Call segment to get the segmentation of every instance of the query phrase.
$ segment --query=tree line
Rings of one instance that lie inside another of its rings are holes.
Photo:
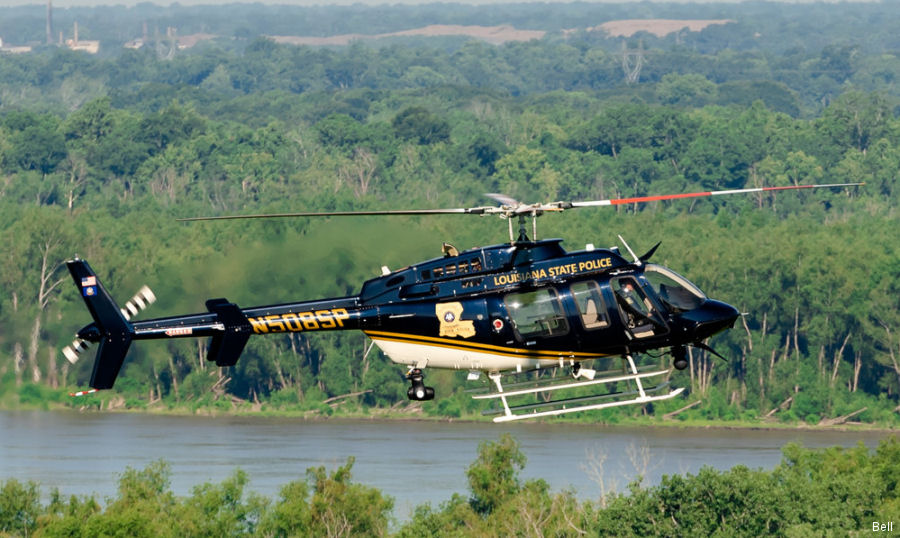
[[[719,363],[702,353],[691,356],[691,368],[673,378],[704,404],[678,415],[681,419],[828,421],[848,416],[868,422],[896,423],[900,376],[897,215],[898,123],[892,94],[845,89],[812,117],[796,117],[763,100],[723,106],[692,92],[690,74],[606,90],[509,92],[494,78],[418,88],[381,87],[377,77],[357,77],[343,89],[317,87],[291,93],[280,86],[305,75],[323,80],[350,59],[363,75],[389,53],[359,45],[348,52],[292,48],[259,41],[242,53],[216,52],[164,61],[129,53],[112,60],[59,51],[14,59],[0,55],[0,66],[28,74],[0,105],[0,379],[3,405],[46,403],[90,377],[90,359],[69,365],[58,352],[89,319],[61,262],[77,254],[89,260],[121,303],[147,283],[161,299],[145,317],[204,310],[204,299],[225,296],[243,306],[353,294],[384,265],[398,268],[439,254],[442,240],[463,248],[505,241],[505,223],[482,219],[420,218],[180,224],[174,218],[210,214],[482,205],[484,192],[503,192],[522,200],[578,200],[757,186],[866,181],[865,188],[658,204],[544,217],[542,227],[574,249],[587,242],[611,245],[619,232],[640,249],[664,242],[655,259],[687,275],[710,294],[747,312],[736,329],[715,338],[713,346],[732,361]],[[293,335],[253,339],[238,366],[223,372],[208,365],[203,342],[134,345],[112,399],[89,400],[86,405],[256,407],[323,413],[344,409],[391,409],[404,401],[405,384],[399,368],[372,352],[361,333]],[[472,416],[480,411],[461,390],[464,380],[450,373],[436,374],[440,397],[421,411],[443,416]],[[171,81],[166,75],[192,68],[232,82],[231,61],[255,70],[255,84],[223,93],[183,73]],[[470,44],[485,72],[494,74],[505,50]],[[321,55],[324,71],[300,69],[302,55]],[[680,399],[641,411],[664,415],[685,404]],[[593,417],[612,422],[630,416],[631,410],[609,410]],[[64,73],[82,77],[97,95],[68,84]],[[71,108],[59,107],[62,94],[72,95]],[[393,56],[409,55],[418,49],[398,47]],[[50,91],[27,92],[38,81]]]
[[[53,45],[38,46],[29,55],[0,54],[0,92],[4,106],[48,109],[64,114],[101,95],[113,97],[114,106],[154,110],[174,99],[195,102],[199,110],[219,116],[242,113],[242,121],[296,118],[283,108],[298,94],[354,89],[438,91],[445,86],[477,88],[515,96],[563,92],[603,92],[606,96],[621,95],[628,86],[646,102],[691,107],[709,104],[746,106],[759,98],[771,109],[802,117],[817,116],[844,91],[879,92],[896,97],[899,69],[896,9],[877,3],[806,5],[744,2],[729,5],[649,4],[637,8],[632,4],[575,4],[564,6],[528,4],[483,7],[453,5],[296,7],[243,5],[215,6],[153,6],[56,9],[57,28],[70,28],[77,19],[81,38],[102,41],[101,55],[94,57]],[[357,41],[342,47],[278,46],[265,36],[363,34],[403,31],[430,24],[510,24],[523,29],[545,29],[545,38],[494,45],[467,38],[401,38],[376,41]],[[718,19],[735,21],[696,32],[681,31],[660,37],[644,31],[624,38],[587,30],[608,21],[634,18]],[[44,6],[2,7],[0,34],[8,43],[44,42]],[[178,29],[178,35],[201,34],[219,36],[184,50],[158,36],[170,27]],[[267,106],[239,99],[262,92],[275,92]],[[122,48],[125,42],[146,33],[147,44],[139,50]],[[358,119],[365,117],[365,110],[355,112]]]
[[[519,475],[527,461],[517,441],[507,433],[496,441],[480,443],[476,460],[467,468],[468,494],[456,494],[438,506],[420,505],[408,520],[399,523],[392,512],[393,499],[373,487],[352,481],[353,458],[332,471],[320,467],[307,469],[307,476],[285,484],[275,501],[247,490],[248,475],[239,469],[223,482],[198,484],[187,497],[175,497],[170,488],[171,469],[162,459],[142,469],[127,468],[120,476],[117,495],[102,503],[94,496],[65,496],[54,488],[46,504],[42,502],[39,483],[0,480],[0,533],[11,536],[267,536],[510,536],[661,536],[684,535],[736,536],[792,536],[866,532],[895,519],[900,471],[900,442],[896,436],[886,438],[872,451],[863,446],[814,450],[791,443],[783,448],[783,461],[770,471],[739,465],[725,472],[706,467],[693,474],[664,476],[660,485],[646,486],[638,475],[624,492],[606,491],[599,499],[579,500],[573,491],[553,492],[543,479],[522,480]]]

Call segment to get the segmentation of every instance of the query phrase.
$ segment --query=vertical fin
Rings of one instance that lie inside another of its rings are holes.
[[[94,320],[94,325],[99,333],[99,345],[90,382],[91,387],[97,389],[107,389],[112,388],[125,358],[134,334],[132,325],[128,321],[122,311],[115,303],[86,261],[77,258],[67,262],[67,266],[80,293]]]

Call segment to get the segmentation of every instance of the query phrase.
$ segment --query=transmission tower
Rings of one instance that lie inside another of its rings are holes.
[[[52,8],[52,0],[47,0],[46,15],[46,41],[48,45],[53,45]]]
[[[174,57],[177,46],[177,41],[175,37],[176,28],[167,26],[165,39],[160,37],[158,27],[156,27],[154,37],[156,53],[160,59],[169,60]]]
[[[638,47],[635,49],[628,49],[625,40],[622,43],[622,66],[626,83],[631,84],[638,82],[641,69],[645,59],[643,45],[643,41],[638,41]]]

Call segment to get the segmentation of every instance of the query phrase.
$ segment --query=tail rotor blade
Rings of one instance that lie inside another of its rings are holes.
[[[73,342],[62,350],[64,356],[71,364],[75,364],[79,358],[81,353],[82,353],[90,347],[91,342],[80,338],[75,338]]]
[[[149,287],[145,285],[126,303],[125,307],[120,309],[121,312],[126,319],[129,320],[133,317],[156,301],[156,296]]]

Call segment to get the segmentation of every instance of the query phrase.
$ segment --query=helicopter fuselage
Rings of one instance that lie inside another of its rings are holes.
[[[472,398],[498,400],[501,404],[496,421],[516,420],[660,401],[679,395],[684,389],[667,390],[669,369],[650,371],[636,365],[632,354],[669,348],[675,369],[687,368],[689,346],[720,356],[703,340],[733,325],[740,314],[733,306],[708,298],[699,288],[672,270],[647,262],[659,244],[640,258],[620,239],[633,259],[627,261],[616,248],[598,249],[588,244],[583,251],[566,252],[559,239],[529,240],[526,220],[532,219],[532,237],[537,237],[536,219],[546,212],[667,200],[804,189],[853,187],[862,183],[774,186],[611,199],[523,204],[503,195],[491,194],[500,206],[433,209],[403,209],[240,215],[180,219],[185,221],[260,218],[462,214],[499,216],[507,220],[511,243],[475,248],[462,252],[445,243],[442,256],[394,271],[382,267],[382,275],[364,283],[358,295],[255,307],[243,309],[223,298],[206,300],[207,312],[131,322],[131,318],[156,297],[145,286],[120,309],[86,261],[75,258],[66,263],[93,319],[62,352],[72,363],[92,343],[99,344],[90,383],[93,390],[112,388],[133,340],[210,336],[207,359],[221,366],[234,366],[252,335],[360,329],[394,362],[411,366],[406,375],[410,400],[433,400],[435,389],[424,386],[422,368],[431,367],[486,372],[497,392]],[[537,378],[538,387],[504,387],[501,378],[510,373],[568,364],[576,381],[544,383]],[[620,355],[625,371],[598,372],[581,366],[582,361]],[[508,398],[529,397],[548,391],[570,392],[570,397],[511,405]],[[663,379],[654,387],[643,386],[651,378]],[[579,394],[582,389],[597,389],[594,394]],[[513,219],[519,221],[517,240],[514,232]],[[620,389],[623,381],[634,390]]]
[[[429,367],[495,372],[527,370],[580,361],[690,344],[732,325],[738,312],[728,305],[706,298],[696,287],[664,267],[624,259],[616,249],[596,249],[589,245],[584,251],[566,252],[557,239],[482,247],[422,262],[367,281],[357,296],[238,309],[223,299],[208,302],[209,313],[134,322],[134,339],[210,336],[214,338],[232,334],[269,334],[334,330],[361,330],[373,340],[393,362],[422,368]],[[213,345],[209,359],[221,365],[234,364],[244,345]]]

